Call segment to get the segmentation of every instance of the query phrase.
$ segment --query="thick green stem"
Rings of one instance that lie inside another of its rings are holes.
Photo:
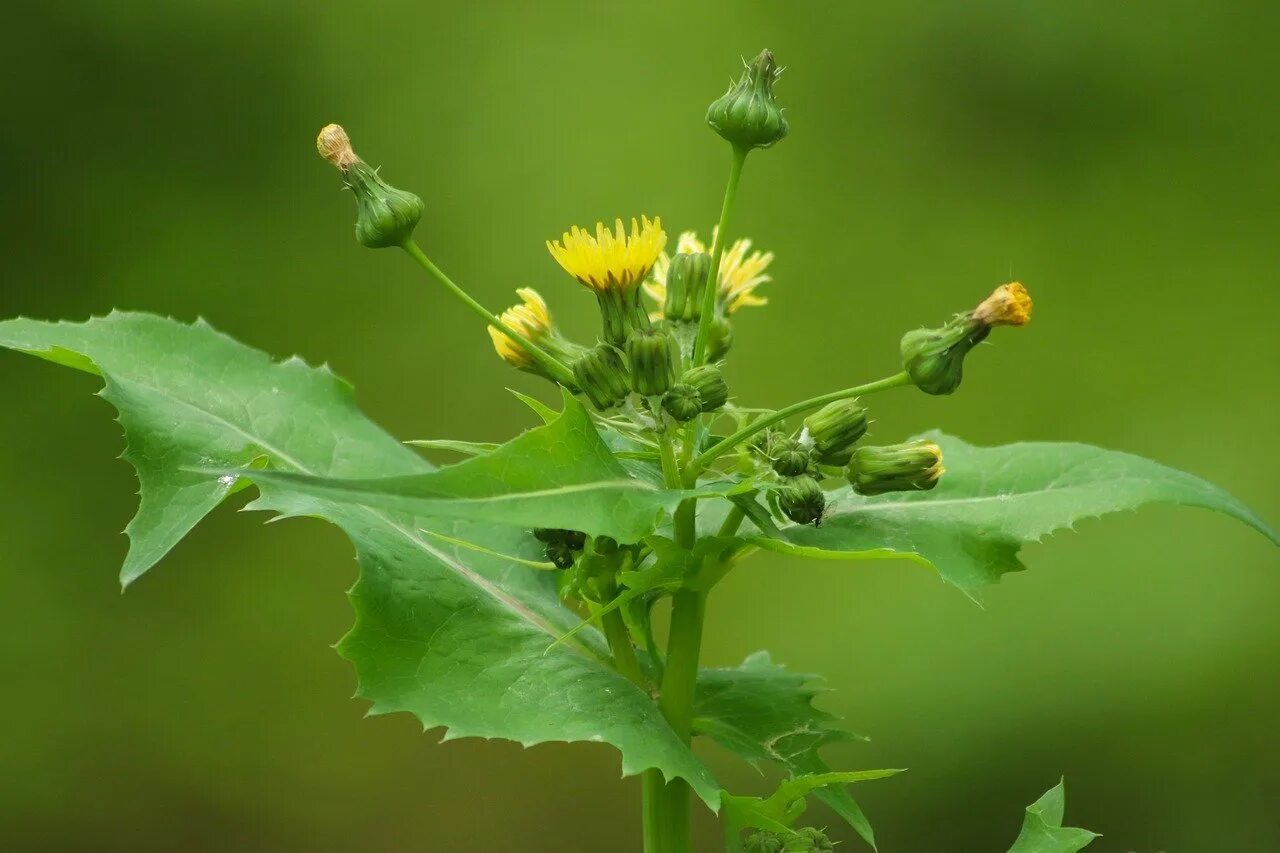
[[[713,239],[712,255],[707,279],[704,286],[702,306],[692,360],[693,367],[704,364],[717,296],[719,268],[727,235],[730,215],[747,154],[750,149],[734,147],[731,168],[718,224]]]
[[[517,344],[525,349],[541,366],[552,377],[558,382],[569,387],[575,386],[572,372],[568,367],[543,349],[514,331],[498,317],[490,312],[453,281],[429,259],[417,244],[411,238],[406,240],[402,247],[417,263],[470,309]]]
[[[718,457],[767,428],[790,417],[839,400],[856,397],[910,384],[911,380],[906,371],[877,381],[800,401],[759,419],[744,427],[717,443],[696,457],[685,467],[683,474],[685,485],[696,481],[696,477],[714,462]]]
[[[706,603],[706,595],[701,591],[681,590],[674,595],[666,667],[662,683],[659,707],[671,727],[686,745],[691,742],[694,700]],[[657,816],[664,840],[663,853],[688,853],[691,849],[691,791],[685,780],[677,779],[668,784],[663,792]]]

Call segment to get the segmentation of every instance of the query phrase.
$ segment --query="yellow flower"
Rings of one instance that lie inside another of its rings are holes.
[[[744,238],[734,242],[722,256],[717,279],[717,301],[726,314],[732,314],[741,308],[767,304],[767,299],[754,293],[758,286],[771,280],[765,271],[775,258],[772,252],[751,251],[752,241]],[[664,253],[654,266],[652,277],[645,285],[646,292],[659,303],[665,302],[667,274],[671,259]],[[678,238],[677,253],[707,253],[708,249],[693,232],[683,232]],[[713,232],[713,241],[718,238],[718,232]]]
[[[537,291],[531,288],[521,288],[516,291],[523,302],[509,308],[500,315],[502,322],[510,329],[531,342],[538,343],[547,337],[552,331],[552,319],[545,301]],[[495,327],[489,326],[488,330],[496,352],[507,363],[517,368],[528,369],[534,366],[534,361],[526,349]]]
[[[1029,323],[1033,305],[1030,295],[1024,286],[1019,282],[1012,282],[1000,286],[974,310],[973,315],[975,319],[990,326],[1001,325],[1021,326]]]
[[[547,248],[557,262],[574,278],[597,293],[612,291],[630,291],[647,276],[662,253],[666,240],[660,217],[651,221],[645,216],[638,222],[633,217],[629,236],[621,219],[615,220],[615,232],[610,232],[603,223],[597,223],[595,236],[576,226],[562,236],[562,242],[547,241]]]

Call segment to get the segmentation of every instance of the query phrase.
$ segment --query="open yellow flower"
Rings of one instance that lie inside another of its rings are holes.
[[[551,334],[553,325],[551,316],[545,301],[537,291],[531,288],[521,288],[516,291],[523,302],[509,308],[500,315],[502,322],[513,331],[535,344],[541,342]],[[535,362],[526,349],[497,328],[490,326],[488,330],[496,352],[506,362],[514,367],[527,370],[535,366]]]
[[[767,299],[756,294],[756,288],[772,279],[765,271],[775,258],[772,252],[751,251],[752,241],[744,238],[734,242],[723,254],[717,278],[717,303],[725,314],[732,314],[741,308],[767,304]],[[654,266],[651,278],[645,285],[646,292],[659,303],[665,302],[667,275],[671,259],[664,253]],[[708,249],[694,232],[683,232],[678,238],[677,253],[707,253]],[[713,241],[718,238],[718,233],[713,232]]]
[[[576,226],[564,234],[560,242],[547,241],[547,248],[555,260],[574,278],[597,293],[612,291],[630,291],[647,276],[662,253],[667,239],[659,217],[651,221],[645,216],[638,222],[633,217],[629,236],[621,219],[615,220],[615,230],[611,233],[603,223],[597,223],[595,236]]]

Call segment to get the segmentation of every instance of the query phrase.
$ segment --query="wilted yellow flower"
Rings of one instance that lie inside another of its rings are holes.
[[[545,301],[537,291],[531,288],[521,288],[516,291],[523,302],[509,308],[500,315],[502,322],[509,328],[524,338],[536,344],[549,336],[552,330],[552,319]],[[500,330],[490,325],[488,332],[498,355],[509,364],[519,369],[528,369],[534,366],[534,361],[527,350]]]
[[[652,221],[642,216],[640,222],[633,218],[629,236],[621,219],[615,220],[615,232],[610,232],[603,223],[597,223],[595,236],[576,226],[562,236],[562,242],[547,241],[547,248],[558,263],[579,282],[598,293],[613,291],[630,291],[647,276],[662,253],[666,240],[659,217]]]
[[[752,241],[744,238],[734,242],[722,256],[717,279],[717,302],[726,314],[732,314],[741,308],[767,304],[767,299],[754,293],[758,286],[771,280],[765,271],[775,258],[772,252],[751,251]],[[671,258],[664,253],[654,266],[651,278],[645,285],[646,292],[659,303],[665,302],[667,277]],[[707,253],[708,249],[694,232],[683,232],[678,238],[677,253]],[[713,241],[718,238],[718,232],[713,232]]]
[[[989,326],[1002,325],[1021,326],[1029,323],[1033,305],[1030,295],[1024,286],[1019,282],[1012,282],[1000,286],[973,311],[973,318]]]

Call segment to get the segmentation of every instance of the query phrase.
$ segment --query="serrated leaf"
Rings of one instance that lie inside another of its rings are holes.
[[[1034,803],[1027,807],[1022,828],[1009,853],[1075,853],[1087,846],[1099,835],[1088,830],[1062,826],[1065,807],[1065,796],[1064,781],[1060,780],[1058,784],[1045,793]]]
[[[768,652],[760,651],[749,656],[736,668],[703,669],[699,675],[694,727],[696,732],[709,737],[754,765],[767,760],[800,777],[830,772],[820,753],[821,748],[831,743],[866,739],[838,726],[839,719],[812,706],[813,698],[825,691],[816,675],[793,673],[772,662]],[[815,795],[844,819],[874,848],[874,833],[866,817],[845,786],[821,788]]]
[[[1003,573],[1024,569],[1018,558],[1019,548],[1084,519],[1153,503],[1169,503],[1216,510],[1248,524],[1279,544],[1280,538],[1242,503],[1200,478],[1133,455],[1080,444],[1028,442],[988,448],[975,447],[956,438],[935,433],[925,436],[941,444],[946,471],[935,490],[893,493],[870,497],[857,496],[848,487],[829,493],[830,510],[820,527],[789,526],[782,531],[786,540],[796,545],[832,550],[858,551],[882,548],[921,555],[937,569],[943,578],[976,599],[979,589],[998,580]]]
[[[783,781],[768,798],[733,795],[726,791],[722,792],[726,845],[730,851],[742,849],[738,840],[742,831],[749,828],[762,829],[788,838],[796,836],[791,828],[806,809],[805,798],[811,793],[818,793],[836,787],[843,791],[850,784],[887,778],[902,771],[895,769],[831,772],[800,775]]]
[[[657,528],[661,513],[674,509],[685,498],[728,494],[744,487],[728,481],[691,490],[670,490],[630,475],[607,447],[582,404],[566,393],[563,412],[551,423],[530,430],[489,453],[431,472],[373,479],[347,479],[315,476],[294,471],[238,471],[253,480],[329,500],[435,517],[486,521],[529,528],[543,527],[579,530],[591,536],[608,536],[622,542],[637,542]]]
[[[446,727],[446,737],[506,738],[528,745],[549,741],[597,741],[616,745],[628,775],[655,766],[668,778],[683,777],[714,808],[719,801],[718,785],[661,717],[650,697],[608,666],[603,639],[593,630],[548,653],[549,643],[579,620],[558,598],[553,575],[447,542],[433,533],[529,560],[540,556],[535,540],[516,527],[406,514],[327,500],[266,485],[254,506],[287,516],[315,515],[340,526],[355,543],[362,571],[350,594],[357,622],[338,650],[357,667],[359,696],[372,702],[371,713],[410,711],[428,728]],[[105,397],[117,406],[142,487],[142,506],[133,526],[126,580],[149,568],[236,485],[189,472],[193,468],[244,466],[265,455],[273,466],[317,477],[369,478],[430,472],[430,465],[359,413],[349,387],[326,369],[311,368],[295,358],[280,364],[199,322],[191,325],[148,315],[119,313],[78,324],[17,320],[0,322],[0,345],[103,376]]]

